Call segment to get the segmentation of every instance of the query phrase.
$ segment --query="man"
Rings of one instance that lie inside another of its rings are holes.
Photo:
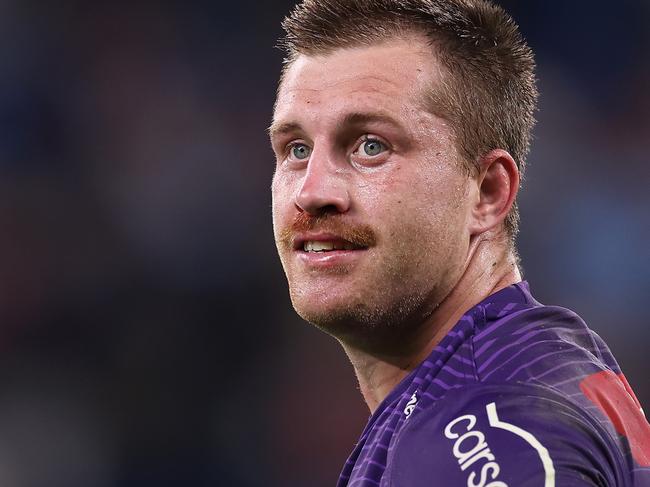
[[[570,310],[538,304],[521,278],[514,243],[518,218],[515,202],[528,148],[537,97],[533,56],[509,15],[486,0],[304,0],[284,21],[287,61],[280,82],[270,134],[277,164],[272,186],[274,234],[295,309],[302,317],[338,339],[351,361],[372,416],[339,477],[339,486],[633,486],[650,485],[650,429],[632,392],[606,345]]]

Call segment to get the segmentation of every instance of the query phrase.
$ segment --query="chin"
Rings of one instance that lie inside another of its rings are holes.
[[[324,329],[355,320],[351,311],[355,307],[350,299],[337,299],[331,295],[307,296],[303,293],[295,294],[291,292],[291,298],[294,309],[302,319],[320,328]]]
[[[292,294],[291,298],[295,310],[301,318],[342,342],[354,344],[362,348],[381,346],[382,342],[393,343],[398,340],[415,316],[421,314],[423,299],[413,296],[403,296],[389,300],[385,294],[379,297],[361,296],[354,298],[350,296],[328,296],[324,299],[320,297],[306,296],[302,294],[296,295]]]
[[[362,325],[368,313],[360,298],[354,296],[350,293],[346,293],[341,288],[335,293],[324,291],[309,293],[291,291],[291,299],[294,309],[301,318],[328,333],[338,337],[339,333],[349,331]]]

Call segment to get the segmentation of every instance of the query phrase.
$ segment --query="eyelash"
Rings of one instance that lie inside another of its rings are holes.
[[[389,150],[389,145],[378,137],[371,135],[364,135],[357,145],[355,150],[353,151],[353,155],[359,152],[364,143],[371,142],[379,143],[383,149],[378,155],[372,156],[366,154],[364,157],[373,158],[378,157],[385,152]]]

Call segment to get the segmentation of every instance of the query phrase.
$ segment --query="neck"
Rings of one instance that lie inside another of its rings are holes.
[[[442,300],[435,310],[418,328],[418,334],[415,347],[409,347],[409,352],[395,356],[379,356],[342,342],[342,344],[354,367],[363,397],[371,412],[374,412],[384,398],[396,387],[398,383],[424,360],[464,314],[468,310],[492,294],[522,280],[513,252],[493,240],[479,239],[471,247],[463,274],[456,284]]]

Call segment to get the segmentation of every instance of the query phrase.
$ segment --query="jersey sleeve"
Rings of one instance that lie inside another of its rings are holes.
[[[450,391],[432,407],[422,410],[415,410],[400,433],[389,453],[386,485],[394,487],[429,487],[433,485],[480,487],[582,487],[586,486],[631,487],[627,465],[622,454],[614,441],[598,422],[571,402],[546,387],[523,384],[477,384]]]

